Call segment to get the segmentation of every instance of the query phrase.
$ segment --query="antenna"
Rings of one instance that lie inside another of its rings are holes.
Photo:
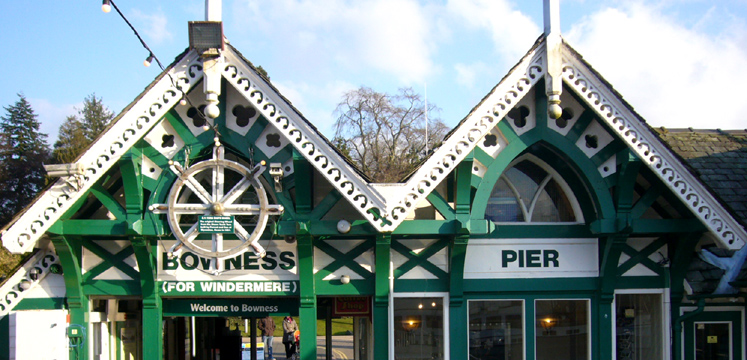
[[[429,149],[428,142],[428,113],[427,92],[427,83],[425,83],[424,86],[424,90],[425,120],[425,155],[427,158],[428,154],[428,147]]]

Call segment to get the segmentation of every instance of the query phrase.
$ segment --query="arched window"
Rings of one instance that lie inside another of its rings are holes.
[[[533,157],[526,155],[517,159],[500,177],[493,189],[486,209],[485,218],[497,223],[516,222],[548,223],[567,222],[579,222],[583,221],[579,206],[568,185],[553,169],[543,162]]]

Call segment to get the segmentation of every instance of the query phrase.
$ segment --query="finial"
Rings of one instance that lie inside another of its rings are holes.
[[[544,28],[546,43],[546,59],[547,71],[545,77],[546,93],[548,100],[548,115],[553,119],[558,119],[562,114],[562,108],[560,105],[560,96],[562,93],[562,61],[560,27],[559,0],[544,0]]]
[[[205,0],[205,21],[222,21],[221,17],[222,17],[222,0]]]

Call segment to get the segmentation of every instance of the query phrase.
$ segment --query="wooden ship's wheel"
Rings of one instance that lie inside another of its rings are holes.
[[[220,272],[220,259],[238,255],[250,248],[260,257],[265,257],[265,249],[257,242],[264,231],[270,215],[282,215],[284,208],[280,205],[269,204],[268,197],[259,179],[265,168],[264,160],[250,169],[239,163],[225,159],[225,148],[218,143],[213,149],[213,158],[192,165],[185,169],[178,163],[170,161],[170,169],[179,177],[172,186],[168,198],[168,203],[152,205],[149,209],[157,213],[166,213],[170,227],[176,239],[176,244],[170,249],[169,254],[179,251],[183,245],[194,253],[209,258],[214,258],[213,269]],[[225,240],[226,234],[233,234],[237,239]],[[206,234],[210,234],[211,239],[207,239]]]

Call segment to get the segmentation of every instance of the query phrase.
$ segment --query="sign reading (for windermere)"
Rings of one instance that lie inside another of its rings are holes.
[[[298,298],[259,298],[255,299],[163,299],[163,316],[195,316],[216,317],[235,316],[248,317],[283,316],[297,316],[299,305]]]
[[[204,216],[199,216],[198,221],[198,231],[201,233],[208,233],[212,234],[227,233],[234,233],[234,216],[220,216],[206,215]]]
[[[159,283],[160,296],[256,296],[279,295],[294,295],[298,293],[298,281],[164,281]]]

